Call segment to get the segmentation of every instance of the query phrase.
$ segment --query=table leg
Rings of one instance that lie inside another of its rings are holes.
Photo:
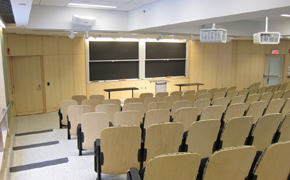
[[[181,86],[178,87],[180,87],[179,90],[180,92],[181,90]]]
[[[108,92],[109,98],[110,100],[110,91]]]
[[[132,99],[133,97],[133,89],[132,91]]]
[[[199,85],[197,85],[197,90],[199,90]]]

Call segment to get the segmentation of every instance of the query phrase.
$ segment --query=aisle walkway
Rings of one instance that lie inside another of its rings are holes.
[[[94,170],[94,160],[92,151],[83,151],[84,156],[78,156],[77,143],[76,137],[72,136],[72,140],[67,140],[67,129],[59,129],[58,116],[56,112],[45,114],[15,117],[15,136],[13,140],[13,151],[10,158],[10,171],[7,176],[7,180],[35,180],[39,179],[44,180],[62,180],[66,179],[85,180],[93,180],[97,178],[97,174]],[[120,176],[108,176],[104,175],[103,179],[125,179],[126,175]]]

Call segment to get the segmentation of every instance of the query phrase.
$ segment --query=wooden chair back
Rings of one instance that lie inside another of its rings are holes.
[[[170,93],[170,97],[171,96],[175,95],[178,96],[179,100],[181,100],[183,92],[182,94],[182,91],[174,91]]]
[[[119,109],[121,109],[121,100],[119,99],[107,99],[103,101],[103,104],[114,104],[119,106]]]
[[[73,97],[72,95],[72,100],[76,100],[78,103],[78,105],[81,105],[82,101],[88,98],[84,95],[74,95]]]
[[[178,108],[187,107],[191,107],[191,105],[190,101],[186,100],[182,100],[184,101],[177,101],[173,103],[171,110],[171,115],[173,119],[176,111],[176,110],[180,109]]]
[[[157,156],[149,160],[148,164],[147,164],[144,176],[144,180],[169,180],[184,179],[188,180],[192,179],[197,176],[199,164],[201,159],[199,155],[196,153],[172,153],[170,154],[169,154]]]
[[[227,92],[229,92],[237,89],[237,86],[232,86],[228,88]]]
[[[197,97],[202,94],[207,93],[207,89],[200,89],[199,91],[198,89],[196,93]]]
[[[195,94],[187,94],[183,96],[182,99],[183,100],[189,100],[190,101],[190,105],[193,106],[193,104],[195,101],[197,97]]]
[[[203,173],[203,180],[228,180],[239,179],[243,180],[247,177],[252,164],[254,158],[256,154],[256,148],[253,146],[241,146],[239,147],[232,147],[223,149],[219,151],[217,151],[209,158]]]
[[[266,92],[261,95],[260,101],[264,101],[268,104],[272,98],[273,94],[272,92]]]
[[[95,107],[95,112],[104,112],[108,114],[108,118],[109,122],[113,123],[114,121],[114,117],[115,113],[119,112],[120,110],[119,106],[115,104],[101,104]]]
[[[210,100],[214,95],[214,94],[218,92],[218,88],[211,88],[213,89],[209,89],[207,93],[211,94]]]
[[[153,110],[150,110],[146,112],[146,114],[144,122],[144,129],[146,129],[153,124],[155,124],[169,122],[170,118],[170,112],[169,110],[161,109],[157,109]]]
[[[211,100],[212,104],[216,99],[225,97],[225,93],[227,92],[217,92],[217,94],[216,92],[212,98],[212,102]]]
[[[124,104],[133,103],[143,103],[141,99],[137,98],[127,98],[124,100]]]
[[[280,99],[275,99],[271,101],[266,109],[265,113],[264,114],[279,113],[280,113],[285,102],[286,101],[282,98]]]
[[[145,98],[149,97],[153,97],[153,93],[141,93],[139,96],[140,101],[143,103],[144,103]]]
[[[88,98],[91,99],[95,99],[99,100],[100,104],[101,102],[102,104],[105,99],[105,96],[103,95],[92,95]]]
[[[232,91],[228,91],[226,95],[226,98],[227,96],[230,100],[234,97],[237,96],[238,92],[237,90],[230,90]]]
[[[88,105],[92,107],[94,110],[96,106],[100,104],[103,104],[97,99],[86,99],[84,100],[83,100],[81,104],[84,105]]]
[[[152,102],[162,102],[161,98],[159,97],[146,97],[144,100],[144,104],[148,111],[148,105]]]
[[[241,103],[245,103],[246,96],[244,95],[240,95],[236,96],[232,98],[230,103],[231,105],[234,104]]]
[[[284,117],[290,112],[290,99],[288,99],[285,103],[283,107],[282,108],[281,113],[282,113]]]
[[[220,148],[224,148],[228,147],[239,146],[244,145],[252,127],[253,117],[248,116],[244,116],[242,117],[236,117],[231,119],[226,122],[224,127],[222,130],[220,138]]]
[[[184,92],[183,95],[183,96],[191,94],[190,95],[192,94],[195,95],[196,93],[196,91],[194,90],[188,90]]]
[[[170,106],[170,108],[171,108],[174,102],[179,101],[179,97],[176,95],[170,95],[172,96],[168,96],[164,97],[163,101],[168,102]]]
[[[209,157],[212,153],[214,144],[217,138],[220,127],[220,121],[216,119],[217,120],[209,120],[197,121],[191,124],[189,128],[187,136],[186,143],[188,147],[188,152],[193,152],[197,153],[203,158]]]
[[[258,93],[261,97],[262,95],[262,94],[266,92],[267,88],[266,86],[264,87],[259,88]]]
[[[247,98],[248,92],[249,94],[249,89],[243,89],[239,91],[238,95],[240,96],[241,95],[245,95]]]
[[[255,101],[257,102],[253,102],[250,106],[247,111],[246,116],[252,116],[254,119],[253,123],[254,125],[261,116],[262,116],[264,111],[267,106],[267,103],[263,101]]]
[[[154,124],[149,127],[146,131],[146,136],[144,148],[147,149],[147,159],[143,162],[145,166],[149,160],[155,156],[169,153],[173,153],[178,152],[180,146],[182,141],[183,130],[184,128],[182,123],[163,123],[161,124]]]
[[[136,126],[120,126],[118,127],[112,127],[104,129],[101,133],[101,151],[103,152],[104,162],[101,167],[102,173],[106,174],[117,175],[126,174],[131,167],[136,167],[139,171],[140,165],[138,161],[138,150],[140,149],[141,139],[141,131],[140,127]]]
[[[178,109],[177,109],[175,113],[174,120],[174,122],[179,122],[183,124],[184,126],[184,132],[188,130],[191,124],[197,120],[198,113],[198,109],[195,107],[182,107]]]
[[[290,141],[290,113],[288,113],[281,122],[278,129],[279,135],[278,139],[277,139],[278,141],[276,142]]]
[[[143,116],[143,118],[146,112],[146,108],[144,103],[130,103],[128,104],[124,104],[122,111],[129,111],[133,110],[141,112]]]
[[[284,116],[280,113],[277,113],[273,114],[268,114],[261,117],[257,122],[249,135],[253,137],[253,141],[252,145],[256,147],[257,149],[257,151],[262,151],[269,146],[272,142],[275,131],[276,132],[283,117]]]
[[[164,97],[168,96],[170,94],[167,92],[159,92],[157,93],[156,93],[155,97],[159,97],[163,102]]]
[[[201,95],[197,96],[197,99],[211,99],[212,97],[213,96],[209,93],[202,93],[204,94],[199,94]]]
[[[80,122],[81,124],[81,117],[84,113],[93,112],[93,108],[91,106],[87,105],[72,105],[68,107],[68,119],[70,122],[70,130],[69,128],[70,135],[77,135],[77,126]]]
[[[109,126],[108,114],[99,112],[89,112],[91,113],[86,113],[81,116],[81,130],[83,134],[84,138],[84,140],[82,144],[83,149],[90,150],[94,150],[94,142],[95,140],[100,138],[101,132],[101,131]]]
[[[195,106],[198,110],[198,115],[200,115],[205,107],[210,106],[210,99],[199,99],[201,100],[196,100],[193,105],[194,108]]]
[[[227,87],[222,87],[217,91],[220,92],[225,92],[226,93],[228,89]]]
[[[155,109],[163,109],[170,110],[171,107],[170,106],[168,102],[152,102],[148,104],[147,111],[149,111]]]
[[[290,153],[289,155],[290,147],[290,142],[288,141],[286,142],[282,142],[273,144],[266,148],[260,157],[258,162],[254,165],[254,170],[249,174],[253,174],[256,179],[257,180],[266,180],[271,179],[280,180],[284,180],[288,179],[288,178],[290,166],[289,160],[290,162]]]
[[[223,106],[223,112],[225,112],[230,102],[230,99],[226,97],[222,97],[215,99],[213,103],[211,104],[215,105],[219,105]]]
[[[275,91],[271,100],[278,99],[280,99],[282,97],[284,92],[282,91]]]
[[[62,114],[62,118],[61,122],[63,125],[67,125],[69,123],[67,123],[68,107],[72,105],[78,105],[77,101],[73,100],[63,100],[61,101],[60,102],[60,113]]]
[[[239,104],[234,104],[229,106],[227,109],[223,120],[225,123],[230,119],[237,117],[242,117],[244,114],[247,108],[246,109],[246,104],[244,103],[237,103]]]
[[[209,106],[204,108],[201,114],[200,120],[213,119],[217,119],[221,120],[223,112],[223,106],[219,105],[215,105],[213,106]]]
[[[252,94],[248,96],[245,102],[248,108],[250,105],[251,104],[254,102],[258,101],[260,99],[260,95],[258,94]]]
[[[114,116],[114,120],[113,125],[116,126],[129,125],[133,125],[140,126],[140,124],[143,120],[143,116],[141,112],[137,111],[124,111],[120,112],[116,112]]]
[[[285,101],[289,99],[290,97],[290,89],[288,90],[286,90],[283,95],[282,97]]]

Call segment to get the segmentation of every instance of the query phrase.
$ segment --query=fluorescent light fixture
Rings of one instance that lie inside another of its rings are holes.
[[[119,37],[121,38],[117,38],[116,41],[138,41],[138,39],[136,38],[125,38]]]
[[[115,6],[101,5],[94,4],[90,4],[76,3],[68,3],[68,6],[71,6],[84,7],[99,8],[118,8]]]
[[[0,18],[0,25],[2,28],[6,28],[6,27],[2,20]]]
[[[281,16],[286,17],[290,17],[290,14],[281,14]]]

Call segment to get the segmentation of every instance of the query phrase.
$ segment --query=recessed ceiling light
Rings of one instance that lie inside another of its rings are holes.
[[[19,3],[19,5],[28,5],[25,3]]]
[[[281,14],[281,16],[286,17],[290,17],[290,14]]]
[[[82,7],[86,7],[99,8],[118,8],[116,6],[112,6],[102,5],[91,4],[79,3],[68,3],[68,6]]]
[[[175,36],[173,35],[168,35],[171,36]]]

